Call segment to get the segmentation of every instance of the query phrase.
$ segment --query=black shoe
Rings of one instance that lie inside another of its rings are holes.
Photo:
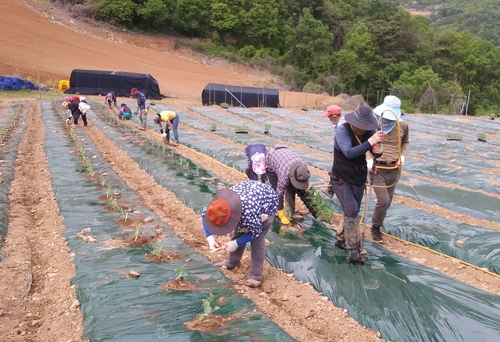
[[[353,249],[349,250],[349,262],[356,264],[364,263],[365,261],[364,257],[361,256],[359,250],[357,249]]]
[[[372,226],[371,229],[371,235],[373,240],[377,242],[379,242],[383,241],[383,239],[382,235],[380,231],[380,226]]]
[[[336,240],[335,244],[335,248],[336,246],[337,248],[345,250],[346,248],[345,242],[346,241]]]
[[[334,194],[334,192],[332,188],[330,187],[328,187],[327,190],[323,189],[320,191],[324,194],[329,198],[333,198]]]

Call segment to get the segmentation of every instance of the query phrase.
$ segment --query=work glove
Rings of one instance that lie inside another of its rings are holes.
[[[381,142],[385,136],[385,134],[381,131],[376,131],[368,140],[368,141],[372,147],[377,144]]]
[[[279,212],[277,212],[282,224],[285,225],[289,225],[290,227],[291,223],[290,220],[287,218],[285,213],[283,209],[279,210],[277,211]]]
[[[160,133],[163,134],[164,132],[164,130],[162,129],[160,129]]]
[[[236,241],[237,240],[232,240],[226,243],[226,250],[229,252],[234,252],[239,247]]]
[[[166,133],[162,133],[162,136],[165,140],[167,138],[167,134]]]
[[[367,168],[368,172],[372,172],[371,171],[373,167],[374,161],[373,159],[369,159],[365,162],[367,163]]]
[[[405,162],[405,156],[401,155],[399,159],[397,160],[396,165],[397,166],[403,166]]]
[[[260,215],[261,217],[261,222],[265,222],[268,218],[268,215],[266,214],[262,214]]]
[[[217,249],[221,248],[221,244],[217,241],[213,235],[210,235],[210,236],[206,238],[209,245],[210,251],[213,251]]]

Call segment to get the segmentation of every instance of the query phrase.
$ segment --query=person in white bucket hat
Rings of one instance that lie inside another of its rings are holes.
[[[396,185],[398,183],[402,167],[405,161],[405,157],[409,148],[409,127],[407,122],[401,119],[401,102],[399,98],[392,95],[384,97],[384,102],[375,108],[374,112],[379,121],[379,126],[385,135],[384,142],[384,154],[376,160],[376,172],[374,176],[373,186],[377,200],[372,219],[371,235],[373,240],[379,242],[383,242],[383,238],[380,230],[392,201]],[[373,166],[373,158],[366,161],[369,171]]]
[[[266,147],[262,144],[252,144],[247,146],[245,150],[245,172],[247,176],[250,180],[259,180],[264,183],[267,181],[266,170],[265,159],[267,152]]]

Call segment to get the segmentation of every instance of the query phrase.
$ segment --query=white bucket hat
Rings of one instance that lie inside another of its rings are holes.
[[[401,101],[397,96],[389,95],[384,98],[384,102],[373,110],[375,114],[385,119],[395,121],[400,119],[401,115]],[[395,118],[394,113],[396,116]]]
[[[251,157],[252,163],[252,168],[255,173],[259,175],[265,174],[266,172],[265,159],[265,154],[263,153],[257,152]]]

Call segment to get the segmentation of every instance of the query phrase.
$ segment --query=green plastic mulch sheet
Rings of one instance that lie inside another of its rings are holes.
[[[98,190],[99,182],[87,180],[83,164],[77,160],[73,147],[61,120],[55,113],[57,103],[42,102],[43,120],[46,127],[46,150],[55,194],[67,229],[64,233],[70,247],[75,253],[76,277],[71,281],[78,286],[77,294],[84,317],[84,340],[95,341],[252,341],[261,340],[294,341],[291,337],[260,313],[252,302],[229,289],[229,283],[216,267],[212,266],[208,260],[191,249],[158,218],[142,204],[141,199],[116,176],[81,128],[76,129],[78,139],[84,144],[86,153],[92,161],[94,171],[100,174],[107,173],[105,177],[108,183],[121,193],[119,203],[140,211],[147,217],[151,217],[155,220],[141,228],[142,233],[155,234],[155,229],[161,227],[167,238],[159,243],[165,252],[173,252],[181,255],[180,261],[161,263],[146,260],[144,254],[151,252],[152,246],[109,248],[105,242],[132,236],[133,232],[121,232],[119,227],[114,221],[123,217],[119,213],[107,211],[104,202],[98,199],[106,190]],[[237,313],[237,318],[212,333],[187,330],[182,324],[196,318],[203,310],[201,300],[207,297],[212,292],[216,299],[224,297],[225,301],[215,313],[224,317]],[[187,275],[184,279],[193,281],[199,290],[190,291],[164,290],[157,286],[175,278],[174,267],[184,264],[185,259],[192,259],[186,265]],[[180,187],[188,187],[192,197],[209,197],[208,193],[200,192],[199,186],[183,180],[166,165],[164,176],[177,181]],[[92,234],[99,242],[91,244],[79,240],[75,235],[85,228],[91,228]],[[140,277],[135,279],[126,276],[128,269],[140,272]],[[89,120],[94,120],[94,111],[89,113]]]
[[[459,223],[443,217],[399,203],[393,202],[385,222],[384,230],[393,235],[424,246],[471,263],[479,267],[485,267],[496,273],[500,273],[500,257],[497,246],[500,236],[500,232],[482,227]],[[396,194],[412,198],[431,204],[436,204],[480,218],[491,218],[496,205],[500,206],[500,202],[483,194],[453,189],[443,192],[444,188],[428,182],[424,185],[429,188],[427,198],[418,193],[424,186],[406,185],[403,180],[398,183]],[[221,145],[218,141],[205,136],[182,130],[179,133],[184,144],[203,153],[211,156],[222,162],[243,172],[243,150],[229,145]],[[186,114],[181,112],[182,123],[194,127],[209,129],[204,125],[199,127],[199,121]],[[455,205],[454,201],[468,195],[473,198],[467,207]],[[336,212],[342,212],[340,205],[335,197],[332,201],[332,209]],[[311,181],[315,183],[324,183],[328,181],[312,175]],[[433,198],[434,194],[438,198],[449,195],[450,201],[443,202]],[[217,128],[229,137],[238,135],[231,131]],[[370,202],[370,209],[367,217],[370,218],[375,204]],[[418,179],[411,179],[417,185],[422,181]],[[320,167],[313,159],[311,163],[315,166]],[[303,157],[304,151],[296,151]],[[456,242],[462,240],[462,245]]]
[[[334,248],[334,232],[319,222],[306,217],[304,224],[306,230],[301,234],[288,231],[281,231],[278,223],[266,237],[270,242],[267,251],[267,258],[272,265],[294,275],[298,279],[304,282],[309,282],[319,291],[323,293],[336,305],[348,309],[350,315],[362,324],[381,332],[384,339],[395,341],[470,341],[477,338],[486,341],[496,341],[500,331],[500,298],[466,285],[439,272],[403,258],[367,240],[364,247],[368,252],[368,262],[363,266],[354,266],[347,261],[347,252]],[[165,177],[161,184],[176,194],[186,190],[193,196],[199,196],[196,185],[177,183],[177,179]],[[103,132],[114,142],[125,141],[129,138],[129,129],[107,126]],[[163,162],[155,172],[168,173],[168,164]],[[99,128],[107,125],[99,118],[95,118],[95,123]],[[199,206],[191,207],[197,212],[202,212],[201,202]],[[134,153],[128,148],[129,155],[134,159]],[[207,144],[203,139],[196,143]],[[146,151],[147,147],[140,146]]]
[[[3,245],[4,238],[7,234],[8,227],[9,209],[10,209],[8,193],[14,176],[15,164],[17,156],[18,148],[26,129],[25,121],[28,113],[27,103],[17,103],[15,104],[9,104],[5,107],[0,116],[0,132],[4,131],[11,123],[12,118],[17,114],[17,124],[9,133],[3,142],[4,146],[0,146],[0,247]],[[4,253],[0,250],[0,262],[5,258]]]

